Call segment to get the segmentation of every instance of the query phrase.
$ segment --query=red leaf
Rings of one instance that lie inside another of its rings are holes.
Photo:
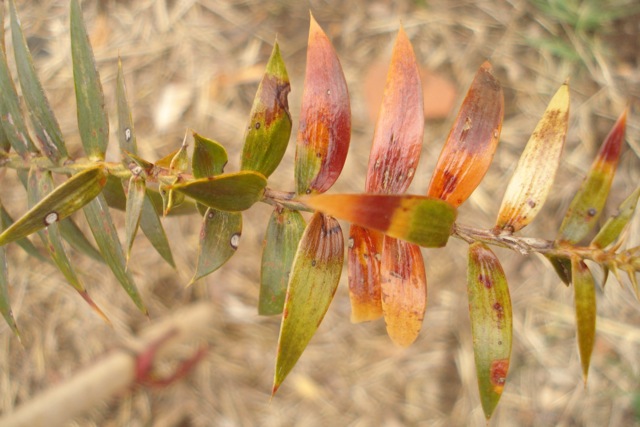
[[[419,71],[412,45],[401,27],[396,41],[387,77],[383,101],[379,111],[369,163],[365,190],[369,192],[392,194],[405,192],[411,182],[417,166],[423,139],[424,125],[423,100]]]
[[[498,142],[501,130],[504,111],[504,101],[502,89],[499,82],[492,73],[492,68],[489,62],[485,62],[478,71],[467,94],[441,153],[428,191],[429,196],[443,199],[456,207],[463,203],[471,194],[483,178],[493,158]]]
[[[349,147],[351,128],[351,113],[347,86],[339,60],[328,38],[311,15],[307,56],[307,62],[298,134],[295,166],[296,188],[298,194],[322,193],[331,187],[341,173]]]

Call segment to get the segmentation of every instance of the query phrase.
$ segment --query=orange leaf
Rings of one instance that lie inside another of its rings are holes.
[[[404,192],[410,184],[418,164],[424,131],[423,97],[418,67],[412,46],[402,27],[397,36],[387,77],[383,100],[380,109],[373,140],[365,189],[369,192],[392,194]]]
[[[465,98],[440,155],[428,192],[429,196],[443,199],[456,207],[463,203],[473,192],[484,176],[489,167],[496,149],[501,130],[504,111],[504,101],[502,89],[498,81],[493,74],[491,65],[486,61],[478,71]]]
[[[385,236],[383,243],[382,259],[380,268],[382,296],[382,308],[384,315],[388,334],[394,343],[402,347],[407,347],[415,341],[421,328],[427,303],[427,282],[423,258],[419,246],[399,240]]]
[[[296,190],[298,194],[322,193],[331,187],[341,173],[349,147],[351,128],[351,113],[347,86],[339,60],[328,38],[311,15],[307,55],[307,65],[305,77],[297,143],[295,166]]]
[[[380,277],[380,260],[383,238],[383,234],[353,224],[350,228],[350,234],[348,246],[348,253],[349,291],[352,311],[351,322],[356,323],[373,320],[382,316]]]

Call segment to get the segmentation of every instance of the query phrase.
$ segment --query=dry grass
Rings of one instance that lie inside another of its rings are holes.
[[[629,99],[640,98],[640,14],[633,1],[609,0],[605,10],[636,9],[614,20],[601,13],[602,25],[585,31],[540,10],[530,0],[374,1],[145,0],[85,2],[85,13],[111,112],[118,53],[122,56],[142,155],[153,161],[177,147],[187,127],[221,141],[230,153],[229,171],[238,168],[242,135],[252,98],[276,34],[292,79],[291,108],[295,124],[300,102],[309,8],[334,42],[350,84],[354,130],[350,157],[335,190],[362,190],[372,132],[361,84],[370,64],[388,58],[394,35],[402,21],[422,63],[456,83],[461,97],[480,63],[490,58],[505,89],[506,113],[501,144],[488,177],[461,210],[461,221],[491,227],[508,178],[523,147],[552,94],[568,76],[571,80],[572,106],[570,132],[554,193],[538,220],[525,231],[530,236],[552,238],[566,206],[606,132]],[[186,380],[162,390],[136,390],[96,409],[70,425],[87,426],[328,426],[456,426],[484,424],[476,385],[465,289],[465,246],[454,240],[447,249],[425,251],[430,290],[425,326],[418,341],[408,350],[395,349],[385,334],[383,322],[350,325],[345,276],[321,328],[274,401],[269,399],[279,319],[256,316],[261,240],[270,209],[261,205],[245,215],[245,228],[239,252],[225,267],[189,289],[184,289],[194,266],[197,246],[197,221],[184,218],[166,221],[180,272],[172,271],[141,238],[134,250],[136,276],[153,318],[159,318],[194,299],[210,299],[219,307],[215,323],[210,325],[214,345],[208,357]],[[514,301],[514,350],[508,382],[492,426],[620,426],[639,422],[640,372],[638,368],[640,307],[628,289],[612,282],[598,297],[598,334],[587,389],[583,387],[575,337],[571,290],[562,286],[545,260],[500,251]],[[114,322],[113,330],[93,314],[52,267],[29,260],[13,246],[9,252],[13,308],[24,337],[22,348],[3,323],[0,329],[0,413],[4,413],[92,362],[146,323],[104,266],[76,258],[91,294]],[[22,24],[37,55],[37,66],[69,144],[79,153],[72,89],[68,28],[68,2],[60,0],[18,1]],[[611,198],[614,205],[635,187],[640,177],[640,122],[637,110],[631,113],[626,147]],[[412,190],[423,193],[453,117],[443,121],[427,122],[424,154]],[[270,183],[275,188],[292,189],[293,143]],[[16,216],[23,208],[22,191],[13,191],[11,174],[6,174],[0,193],[5,204]],[[637,246],[640,225],[636,220],[630,235]]]

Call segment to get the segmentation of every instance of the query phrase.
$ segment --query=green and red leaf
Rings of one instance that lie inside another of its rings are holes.
[[[389,236],[427,247],[441,247],[447,244],[457,213],[456,208],[444,201],[425,196],[408,195],[352,194],[322,194],[309,197],[303,199],[304,203],[314,209],[363,227],[379,231]]]
[[[85,170],[73,176],[41,200],[26,213],[3,232],[0,236],[0,246],[27,236],[51,224],[64,219],[84,206],[99,195],[107,180],[107,170],[102,166],[97,166]]]
[[[39,236],[59,271],[61,272],[67,281],[105,322],[111,324],[110,320],[93,300],[88,293],[75,271],[64,247],[60,229],[56,221],[42,230],[38,231]],[[28,186],[27,190],[28,194],[28,202],[30,207],[34,206],[40,200],[52,191],[54,186],[54,182],[50,171],[42,171],[32,168],[29,173]]]
[[[274,394],[295,365],[319,326],[332,300],[338,285],[343,265],[344,251],[343,235],[338,221],[316,211],[304,232],[294,259],[286,295],[279,338],[272,395]]]
[[[248,209],[262,198],[267,182],[266,178],[261,174],[253,171],[243,171],[239,172],[224,174],[197,179],[175,184],[166,185],[166,191],[175,191],[183,194],[206,206],[219,210],[235,212]]]
[[[348,243],[348,273],[349,291],[351,306],[351,322],[356,323],[374,320],[382,317],[380,264],[382,250],[383,234],[357,225],[351,225]]]
[[[620,116],[604,141],[591,167],[589,172],[568,208],[558,234],[558,240],[574,244],[580,242],[593,228],[597,222],[605,205],[617,167],[624,139],[628,107]]]
[[[492,66],[486,61],[479,69],[467,93],[438,160],[427,194],[432,197],[444,200],[457,207],[469,197],[479,184],[488,170],[498,144],[504,113],[504,101],[503,92],[500,84],[493,74]]]
[[[423,257],[419,246],[387,236],[383,240],[382,258],[380,263],[381,289],[381,301],[388,335],[396,345],[407,347],[415,341],[419,334],[422,325],[427,302],[427,281]]]
[[[584,382],[587,382],[589,366],[595,340],[596,320],[596,306],[595,283],[592,275],[584,261],[575,258],[571,260],[572,264],[572,272],[575,300],[577,335]]]
[[[569,85],[565,82],[551,100],[542,118],[538,123],[521,156],[515,171],[508,186],[500,208],[496,225],[496,229],[512,232],[518,231],[533,221],[545,202],[553,184],[558,167],[567,132],[569,112]]]
[[[512,343],[512,309],[508,286],[504,272],[498,259],[487,245],[477,242],[470,245],[469,250],[467,283],[468,287],[469,308],[472,330],[475,362],[480,396],[484,413],[487,419],[490,419],[501,396],[506,380],[510,362]]]
[[[413,177],[419,160],[424,130],[424,115],[422,90],[418,66],[412,46],[404,30],[401,27],[396,40],[388,73],[382,102],[377,120],[369,162],[365,191],[372,193],[394,194],[406,191]]]
[[[288,284],[294,257],[306,226],[304,219],[299,212],[285,208],[277,207],[272,214],[267,228],[263,246],[260,280],[260,292],[258,310],[259,315],[270,315],[282,313]]]
[[[78,128],[84,149],[89,158],[103,160],[108,142],[109,127],[108,116],[106,111],[103,92],[92,49],[83,19],[81,10],[78,0],[71,0],[70,27],[73,70],[77,109]]]
[[[307,61],[298,134],[297,139],[295,164],[296,192],[300,194],[322,193],[329,189],[337,179],[341,172],[345,162],[349,146],[351,130],[351,117],[349,96],[346,81],[340,63],[331,43],[313,17],[311,16],[308,42]]]
[[[213,272],[218,269],[228,261],[235,253],[238,247],[242,231],[242,214],[235,212],[227,212],[209,208],[203,217],[202,224],[199,236],[199,242],[198,259],[195,273],[189,284],[190,285],[201,278]]]
[[[264,74],[255,96],[245,137],[245,144],[243,149],[241,170],[255,170],[268,177],[275,171],[285,153],[291,133],[292,122],[288,104],[288,95],[290,91],[290,85],[286,68],[281,56],[278,44],[276,41]]]

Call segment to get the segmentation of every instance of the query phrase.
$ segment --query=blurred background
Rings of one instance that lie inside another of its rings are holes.
[[[408,1],[164,0],[116,1],[83,1],[84,13],[115,130],[115,80],[118,56],[122,57],[141,155],[152,162],[176,149],[189,128],[224,144],[231,159],[226,171],[238,169],[244,129],[255,92],[276,36],[291,78],[290,106],[296,133],[304,70],[310,10],[334,44],[349,84],[353,118],[353,135],[346,167],[332,191],[362,192],[375,120],[395,35],[402,24],[414,46],[424,77],[426,127],[423,155],[410,192],[425,194],[431,173],[456,112],[478,67],[488,58],[505,90],[505,117],[500,144],[488,176],[460,210],[459,222],[487,228],[493,225],[504,190],[518,158],[552,95],[565,80],[570,78],[572,102],[569,131],[554,191],[538,218],[521,234],[553,240],[567,206],[607,133],[628,102],[632,103],[625,146],[604,220],[638,184],[640,176],[640,4],[635,0],[418,0]],[[383,321],[351,325],[345,269],[339,290],[315,337],[273,401],[269,401],[280,317],[258,317],[257,304],[261,248],[270,208],[264,204],[247,211],[239,251],[222,269],[186,289],[195,265],[199,224],[195,217],[165,219],[178,271],[164,263],[142,236],[134,244],[132,268],[153,319],[159,319],[193,300],[211,300],[217,307],[216,321],[210,326],[213,345],[207,357],[185,380],[164,389],[137,389],[95,408],[70,426],[460,426],[485,424],[477,389],[466,297],[466,244],[453,238],[445,249],[424,251],[429,285],[428,307],[421,336],[408,350],[396,348],[386,335]],[[514,314],[513,354],[507,384],[491,426],[615,426],[640,424],[640,370],[638,366],[640,306],[626,282],[621,286],[612,278],[605,290],[598,286],[597,336],[587,388],[583,384],[576,342],[572,289],[563,286],[545,259],[497,250],[509,280]],[[4,323],[0,324],[0,413],[4,413],[88,365],[148,324],[106,268],[76,254],[75,259],[92,296],[115,324],[112,329],[93,313],[51,265],[38,263],[13,246],[9,249],[12,306],[25,343],[21,347]],[[82,155],[75,115],[68,22],[69,5],[67,0],[15,1],[40,77],[74,156]],[[5,206],[15,217],[25,210],[26,200],[10,173],[0,191]],[[280,167],[270,180],[271,188],[293,190],[293,141]],[[639,245],[640,220],[634,219],[629,236],[630,244]],[[120,158],[113,134],[109,158]],[[117,224],[124,224],[123,214],[115,213]]]

